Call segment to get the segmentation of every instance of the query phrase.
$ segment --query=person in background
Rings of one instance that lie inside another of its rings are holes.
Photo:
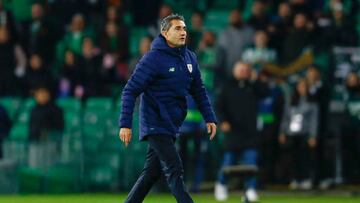
[[[257,130],[258,102],[267,95],[268,90],[267,85],[257,80],[257,75],[255,71],[253,71],[250,65],[243,62],[239,61],[234,66],[232,79],[227,81],[217,99],[217,114],[220,121],[220,128],[224,133],[224,151],[223,159],[215,187],[215,198],[219,201],[224,201],[228,199],[227,179],[222,169],[227,166],[236,165],[239,159],[242,159],[242,164],[247,165],[257,166],[258,150],[258,145],[260,141]],[[245,194],[245,199],[251,202],[256,202],[260,200],[256,191],[257,187],[257,179],[255,175],[245,177],[244,187],[246,191]]]
[[[268,36],[266,32],[264,31],[259,30],[255,32],[254,41],[255,42],[254,46],[248,47],[250,48],[245,49],[242,55],[242,60],[247,63],[248,63],[255,67],[258,71],[262,66],[264,64],[269,63],[273,63],[277,62],[277,52],[273,49],[268,47]]]
[[[357,180],[360,176],[359,174],[360,162],[360,116],[360,78],[358,74],[354,71],[347,75],[345,84],[346,90],[346,96],[345,100],[346,108],[346,121],[344,125],[342,130],[341,143],[341,149],[343,162],[343,166],[344,178],[346,183],[352,183],[353,180]]]
[[[266,12],[266,4],[261,0],[255,0],[253,3],[251,11],[252,13],[248,21],[248,24],[255,30],[265,30],[270,22],[270,19]]]
[[[18,39],[18,33],[15,22],[14,17],[11,11],[6,10],[4,7],[4,0],[0,0],[0,27],[5,27],[8,31],[10,34],[11,38],[15,43]]]
[[[123,81],[127,80],[128,76],[128,70],[126,62],[129,57],[128,37],[129,38],[126,28],[121,28],[114,22],[107,22],[105,28],[104,34],[100,40],[100,47],[103,53],[102,66],[102,71],[107,85],[110,85],[118,81]]]
[[[201,40],[204,31],[204,24],[203,26],[204,17],[202,13],[198,11],[197,11],[193,13],[191,17],[191,26],[188,32],[189,33],[188,42],[187,42],[189,49],[195,51],[197,48]]]
[[[76,96],[78,95],[75,95],[75,91],[81,83],[81,69],[79,66],[78,59],[72,51],[68,50],[65,53],[64,59],[64,63],[60,71],[59,90],[59,97],[63,97]],[[80,95],[77,96],[81,97]]]
[[[201,74],[204,81],[204,84],[207,89],[212,101],[215,99],[215,94],[219,91],[220,87],[225,79],[224,75],[221,71],[224,65],[225,57],[222,49],[217,43],[215,33],[210,31],[205,31],[202,37],[196,52],[198,55],[198,59],[199,61]]]
[[[317,131],[318,136],[317,138],[316,161],[316,166],[315,183],[319,182],[320,180],[325,178],[325,177],[330,175],[326,170],[325,166],[324,151],[324,145],[326,137],[327,122],[328,114],[329,94],[325,87],[327,87],[322,80],[322,76],[319,69],[316,65],[312,65],[307,69],[305,78],[306,78],[309,88],[308,93],[309,101],[312,102],[318,106],[319,111],[318,120],[319,118],[318,124],[319,123]]]
[[[56,89],[57,83],[55,79],[51,73],[49,69],[44,62],[43,58],[38,54],[37,53],[33,53],[30,57],[29,64],[26,70],[25,77],[24,75],[23,82],[23,89],[26,91],[22,94],[25,96],[31,96],[33,90],[38,87],[41,86],[46,87],[52,94],[56,94]]]
[[[282,54],[280,59],[281,63],[285,64],[290,63],[295,60],[298,56],[300,56],[303,51],[303,49],[312,44],[313,36],[313,24],[304,13],[299,13],[295,15],[293,23],[293,27],[289,31],[288,35],[286,35],[282,45]]]
[[[260,81],[268,85],[268,93],[265,98],[259,101],[258,108],[258,119],[257,128],[259,132],[261,139],[259,164],[262,170],[261,171],[262,180],[266,183],[270,183],[275,181],[276,161],[278,157],[278,139],[279,131],[283,113],[285,103],[284,98],[284,93],[275,81],[271,74],[267,71],[263,69],[259,73],[258,77]]]
[[[293,13],[290,6],[288,2],[281,2],[278,7],[277,14],[273,16],[271,21],[267,28],[267,32],[269,33],[269,46],[275,49],[278,53],[278,55],[282,55],[282,46],[283,40],[285,37],[289,32],[292,26],[293,18],[292,13],[293,15]]]
[[[49,132],[54,131],[62,131],[64,128],[64,118],[62,109],[57,106],[54,101],[50,92],[47,88],[48,87],[40,86],[35,88],[33,92],[36,104],[31,111],[30,115],[29,130],[29,140],[32,141],[37,142],[42,140],[46,140]]]
[[[26,56],[23,50],[20,45],[16,43],[12,40],[8,30],[6,27],[0,27],[0,96],[13,96],[18,94],[21,92],[20,85],[20,78],[24,76],[27,62]]]
[[[35,53],[39,54],[43,59],[43,64],[49,65],[52,61],[54,54],[54,50],[56,41],[61,33],[57,28],[50,23],[45,12],[44,6],[40,3],[34,3],[31,7],[31,20],[22,24],[19,34],[21,38],[21,43],[26,52],[27,56],[29,56]]]
[[[315,149],[317,144],[318,116],[318,106],[315,104],[309,101],[308,92],[308,86],[306,80],[301,78],[297,83],[289,106],[285,108],[284,114],[281,125],[279,140],[280,144],[286,146],[290,152],[292,163],[290,168],[292,177],[289,186],[291,190],[301,189],[308,190],[312,188],[314,178],[315,154]]]
[[[82,98],[94,96],[108,95],[111,93],[105,88],[104,73],[101,69],[101,65],[103,57],[101,50],[97,47],[95,45],[93,41],[90,37],[85,37],[82,43],[82,54],[78,57],[78,61],[80,69],[80,84],[76,87],[75,91],[75,95],[77,95]]]
[[[232,72],[234,65],[237,61],[241,59],[242,54],[245,48],[253,43],[254,33],[252,28],[244,24],[240,11],[236,10],[232,10],[229,16],[229,26],[221,32],[218,41],[220,47],[224,50],[225,60],[224,68],[223,72],[227,79],[231,79],[233,77]]]

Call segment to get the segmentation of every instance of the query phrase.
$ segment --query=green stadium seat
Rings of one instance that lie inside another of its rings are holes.
[[[12,127],[12,128],[9,135],[9,139],[12,140],[24,141],[28,140],[29,132],[28,125],[22,124],[23,123],[19,123]]]
[[[239,8],[239,0],[225,0],[227,1],[221,0],[214,0],[212,4],[212,8],[221,9],[229,9],[227,10]]]
[[[64,113],[65,125],[65,130],[68,131],[75,131],[80,129],[81,127],[81,117],[79,113],[70,111],[68,111]]]
[[[14,121],[21,106],[22,101],[21,98],[15,97],[6,97],[4,98],[0,98],[0,105],[2,105],[6,110],[10,118],[10,119]]]
[[[15,162],[16,164],[21,166],[27,164],[28,159],[27,142],[28,144],[27,140],[16,140],[6,139],[3,144],[3,159],[6,160],[11,160]]]
[[[36,104],[36,102],[34,98],[30,97],[26,99],[25,99],[22,106],[21,110],[24,111],[26,110],[31,111],[32,109]]]
[[[82,120],[83,122],[83,127],[89,126],[89,125],[101,127],[104,127],[108,118],[111,117],[112,112],[97,111],[89,110],[85,110]]]
[[[243,16],[245,22],[246,21],[250,18],[252,10],[252,5],[253,7],[254,0],[250,0],[246,1],[245,7],[243,12]]]
[[[63,99],[58,99],[56,102],[63,110],[65,112],[79,113],[81,110],[81,101],[79,99],[75,98],[61,98]]]
[[[28,125],[30,120],[30,114],[31,114],[30,110],[24,110],[20,112],[17,118],[16,123],[17,124]]]
[[[44,180],[44,174],[41,170],[33,168],[27,167],[21,167],[19,171],[18,176],[19,188],[19,192],[23,194],[36,193],[41,193],[43,192]]]
[[[88,99],[86,102],[85,110],[87,111],[91,110],[96,111],[111,111],[113,107],[113,102],[112,98],[108,97],[90,97],[92,98],[88,98]]]
[[[229,10],[209,10],[206,15],[204,21],[204,25],[206,28],[215,32],[218,33],[228,25],[228,19],[230,12]]]
[[[45,186],[46,184],[45,191],[47,193],[56,194],[80,192],[81,188],[80,179],[81,176],[79,167],[72,164],[62,164],[60,165],[56,165],[50,168],[45,176]]]

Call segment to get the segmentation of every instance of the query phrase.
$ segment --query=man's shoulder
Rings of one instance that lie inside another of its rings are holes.
[[[150,62],[152,63],[156,61],[156,60],[159,56],[159,53],[155,50],[151,50],[145,54],[140,58],[139,63],[143,63]]]

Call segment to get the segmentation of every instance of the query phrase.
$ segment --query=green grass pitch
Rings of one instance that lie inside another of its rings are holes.
[[[117,195],[115,194],[110,195],[102,194],[81,194],[79,195],[29,195],[7,196],[0,196],[0,203],[120,203],[124,202],[126,195],[122,194]],[[261,203],[360,203],[360,196],[355,197],[334,195],[306,195],[288,194],[286,195],[261,195]],[[149,194],[143,203],[176,203],[175,199],[171,195],[167,194]],[[195,194],[197,195],[192,195],[195,203],[215,203],[218,202],[214,199],[212,194]],[[239,194],[232,194],[230,198],[226,203],[240,203],[241,195]]]

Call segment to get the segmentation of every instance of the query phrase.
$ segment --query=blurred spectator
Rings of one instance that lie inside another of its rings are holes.
[[[289,3],[285,2],[281,2],[278,7],[277,13],[276,15],[272,17],[272,21],[267,28],[267,30],[269,34],[269,46],[272,47],[276,49],[278,53],[278,55],[281,55],[281,50],[283,41],[286,36],[289,32],[293,22],[292,16],[292,12]]]
[[[126,62],[129,57],[129,48],[128,44],[129,38],[128,31],[126,27],[119,27],[115,22],[109,21],[105,24],[105,29],[102,37],[100,40],[100,47],[103,51],[105,53],[106,57],[112,57],[113,61],[116,62]]]
[[[69,50],[65,53],[64,65],[60,71],[59,96],[62,97],[74,96],[76,87],[81,84],[81,68],[80,68],[78,60],[74,54],[74,53]]]
[[[270,73],[264,70],[261,70],[258,77],[260,81],[268,85],[269,91],[265,98],[259,101],[258,108],[258,117],[257,128],[259,132],[261,138],[260,153],[260,163],[262,170],[262,175],[264,182],[268,183],[275,181],[275,171],[276,163],[278,156],[278,138],[280,127],[282,117],[284,108],[284,94],[281,89],[271,77]]]
[[[324,49],[330,49],[334,46],[356,46],[359,41],[356,29],[355,30],[356,21],[345,14],[342,1],[331,1],[331,14],[329,15],[323,14],[318,17],[316,23],[316,42],[317,48]]]
[[[22,93],[26,96],[30,96],[32,92],[33,91],[37,88],[41,86],[44,87],[53,94],[55,93],[56,82],[49,69],[44,62],[42,57],[38,54],[35,53],[30,56],[29,65],[26,70],[26,72],[23,81],[23,90],[26,92]]]
[[[9,11],[5,10],[4,5],[4,0],[0,0],[0,27],[6,27],[6,28],[10,34],[11,37],[12,35],[12,39],[15,43],[17,40],[17,33],[16,26],[12,13]]]
[[[129,71],[132,72],[135,68],[136,65],[144,54],[151,50],[151,45],[153,38],[150,36],[146,36],[141,39],[139,46],[139,51],[138,55],[137,55],[130,60],[129,65]]]
[[[309,87],[308,93],[309,101],[315,103],[318,107],[319,111],[318,120],[319,125],[317,131],[318,136],[317,139],[316,160],[317,166],[317,171],[316,169],[317,174],[315,174],[316,181],[325,177],[327,173],[326,173],[324,165],[325,165],[324,161],[324,145],[326,133],[326,126],[327,122],[328,114],[329,94],[325,87],[327,86],[322,83],[321,74],[318,68],[314,64],[307,69],[306,75],[306,79]]]
[[[39,3],[34,3],[31,8],[31,20],[27,22],[23,23],[22,28],[20,33],[22,44],[28,56],[34,53],[36,53],[43,57],[45,63],[48,64],[52,61],[53,58],[55,45],[59,31],[56,31],[56,29],[47,19],[43,5]]]
[[[179,138],[179,153],[182,161],[185,174],[185,179],[188,180],[188,177],[192,177],[190,190],[193,192],[199,192],[200,185],[204,178],[205,174],[205,157],[208,150],[208,140],[205,135],[206,133],[205,124],[201,115],[201,114],[197,108],[195,103],[191,96],[187,96],[187,104],[188,106],[187,115],[180,129],[181,136]],[[189,151],[192,151],[192,155],[188,156]],[[191,150],[191,143],[189,142],[193,142]],[[189,168],[191,165],[192,169]]]
[[[18,93],[17,88],[19,88],[18,82],[17,78],[23,76],[25,72],[26,62],[26,57],[21,47],[12,40],[6,27],[0,27],[0,86],[0,96],[5,96],[14,95]]]
[[[94,96],[107,95],[110,93],[104,89],[104,82],[103,78],[104,74],[101,68],[102,58],[102,54],[99,48],[95,47],[94,43],[91,38],[84,38],[82,48],[82,53],[79,57],[80,77],[81,84],[75,88],[75,96],[83,98],[83,97]]]
[[[251,66],[242,62],[237,62],[234,67],[233,72],[233,79],[227,81],[222,90],[218,98],[217,105],[217,112],[220,122],[220,129],[225,133],[224,138],[224,148],[225,150],[221,167],[215,188],[215,198],[220,201],[226,200],[228,196],[227,191],[227,180],[224,173],[222,172],[222,168],[227,166],[236,165],[239,159],[242,158],[242,164],[257,166],[258,149],[257,149],[260,139],[257,132],[257,124],[258,102],[267,95],[267,85],[255,79],[256,74],[251,70]],[[245,195],[250,202],[258,202],[258,196],[256,192],[257,184],[257,178],[254,176],[247,176],[245,179]]]
[[[355,28],[356,23],[350,19],[346,16],[343,9],[343,5],[340,3],[338,3],[333,6],[332,11],[332,21],[331,25],[329,32],[333,34],[333,43],[334,45],[343,46],[356,46],[358,43],[358,36],[356,31]]]
[[[359,76],[356,72],[352,72],[347,75],[346,81],[346,88],[347,92],[346,101],[346,114],[347,118],[345,124],[343,127],[341,139],[341,144],[343,163],[343,175],[346,183],[351,183],[360,179],[360,156],[359,158],[360,150],[360,94],[360,80]]]
[[[2,159],[3,155],[3,141],[8,137],[12,124],[10,119],[6,110],[3,106],[0,105],[0,159]]]
[[[84,40],[84,38],[93,36],[92,35],[92,33],[91,33],[85,29],[85,21],[84,16],[80,14],[77,14],[73,16],[71,23],[70,28],[65,34],[65,35],[58,45],[57,50],[57,56],[61,63],[63,62],[64,55],[66,50],[71,50],[74,54],[78,55],[82,55],[82,44]]]
[[[289,150],[292,162],[290,170],[291,170],[292,179],[290,183],[289,188],[293,190],[298,189],[303,189],[308,190],[312,188],[314,175],[315,157],[315,150],[317,143],[316,136],[317,138],[318,120],[318,106],[308,101],[308,87],[305,79],[300,79],[296,85],[292,98],[290,106],[286,107],[282,121],[279,139],[280,144],[285,145],[286,143],[286,148]]]
[[[155,24],[149,26],[148,31],[150,35],[154,38],[158,36],[160,33],[160,23],[163,18],[173,13],[173,10],[171,6],[164,4],[160,6],[160,8],[157,20],[153,23]]]
[[[242,55],[242,60],[247,63],[251,64],[255,68],[259,70],[263,64],[270,63],[275,63],[277,58],[277,54],[275,50],[271,48],[268,47],[268,37],[266,32],[262,31],[258,30],[260,31],[256,31],[254,38],[255,43],[254,46],[248,47],[250,48],[245,49]]]
[[[198,11],[196,12],[194,12],[191,17],[191,26],[188,30],[187,33],[188,35],[187,40],[188,40],[187,44],[188,48],[189,48],[194,51],[196,50],[201,40],[204,30],[203,23],[204,17],[202,13]]]
[[[248,22],[248,23],[253,29],[258,30],[265,30],[267,27],[270,21],[270,19],[266,12],[266,6],[263,0],[255,0],[252,6],[252,14],[249,19]]]
[[[216,37],[214,32],[209,31],[205,31],[198,47],[197,52],[198,60],[201,73],[205,86],[210,96],[214,96],[216,89],[220,87],[224,80],[224,75],[220,75],[222,74],[220,70],[223,68],[224,64],[225,57],[223,51],[219,46],[216,41]]]
[[[253,36],[254,32],[252,28],[244,24],[242,18],[241,14],[238,10],[234,10],[230,12],[229,21],[229,25],[226,29],[221,32],[219,39],[219,45],[224,49],[225,53],[226,59],[224,67],[224,72],[227,78],[232,78],[232,70],[236,61],[240,60],[242,54],[245,47],[249,45],[253,42]]]
[[[108,21],[105,28],[105,32],[100,40],[100,47],[102,50],[104,55],[103,59],[102,64],[104,76],[105,81],[110,85],[116,81],[126,81],[128,78],[128,67],[127,62],[129,58],[129,36],[127,28],[125,25],[121,24],[120,27],[114,22]]]
[[[34,90],[34,95],[36,102],[36,104],[32,110],[31,110],[29,127],[30,131],[29,136],[30,141],[37,141],[46,140],[49,132],[52,131],[62,131],[64,128],[64,119],[62,110],[55,103],[49,90],[45,87],[39,87]]]
[[[123,23],[122,15],[124,14],[120,13],[118,12],[120,12],[118,8],[114,6],[109,6],[106,11],[105,23],[106,22],[111,22],[117,24],[118,24],[118,25]]]
[[[281,61],[286,64],[291,62],[295,60],[302,52],[304,48],[310,45],[311,45],[312,39],[312,32],[313,26],[312,22],[309,21],[304,13],[299,13],[295,15],[293,27],[285,38],[283,44]]]

